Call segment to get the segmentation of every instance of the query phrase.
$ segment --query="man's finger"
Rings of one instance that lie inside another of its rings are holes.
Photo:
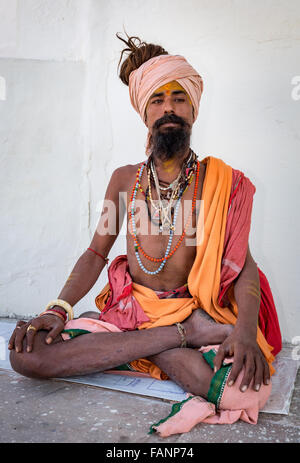
[[[253,388],[255,391],[259,391],[260,388],[262,383],[263,379],[264,366],[263,361],[261,357],[256,357],[255,362],[255,372],[253,384]]]
[[[244,356],[240,354],[235,354],[233,365],[228,379],[228,386],[232,386],[236,380],[238,378],[237,377],[242,369],[244,360]]]
[[[62,332],[63,328],[63,327],[59,326],[61,325],[55,327],[51,330],[50,330],[46,338],[46,342],[47,344],[51,344],[54,339]]]
[[[38,330],[37,329],[34,325],[31,324],[27,327],[26,332],[27,348],[27,352],[31,352],[33,348],[33,344],[34,338]]]
[[[18,325],[15,330],[15,337],[14,341],[15,347],[16,352],[22,352],[23,348],[23,340],[26,335],[26,329],[28,325],[26,322],[25,324],[21,325],[23,326]]]
[[[18,321],[18,322],[15,329],[14,330],[9,340],[8,345],[8,349],[11,350],[15,347],[15,340],[16,334],[18,329],[20,329],[22,325],[26,324],[26,322],[22,321]]]
[[[221,367],[224,359],[226,355],[225,349],[221,346],[220,346],[216,355],[214,359],[214,372],[216,373]]]
[[[15,338],[17,329],[18,329],[20,328],[16,327],[13,332],[9,340],[8,345],[8,349],[11,350],[15,347]]]
[[[249,385],[255,374],[256,369],[255,366],[255,361],[253,355],[249,354],[248,354],[246,358],[244,374],[241,382],[240,387],[241,392],[245,392],[248,389]]]
[[[270,383],[270,369],[268,364],[265,359],[266,358],[263,358],[264,362],[263,361],[264,365],[263,377],[264,379],[264,384],[267,385]]]

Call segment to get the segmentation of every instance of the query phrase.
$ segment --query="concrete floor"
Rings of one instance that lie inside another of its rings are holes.
[[[261,413],[257,425],[248,424],[240,421],[231,425],[215,425],[199,424],[188,433],[163,439],[154,434],[148,436],[149,426],[169,414],[171,407],[170,403],[155,399],[73,383],[53,380],[40,380],[25,378],[11,371],[0,370],[1,403],[0,408],[0,442],[37,443],[162,443],[221,443],[225,442],[234,443],[242,442],[251,443],[300,442],[300,424],[299,420],[300,404],[300,370],[298,373],[289,415],[281,415]]]
[[[258,424],[253,425],[240,421],[231,425],[217,425],[199,424],[188,433],[160,439],[156,434],[148,435],[150,425],[169,415],[172,405],[166,401],[79,384],[55,380],[40,380],[23,377],[12,371],[0,369],[0,443],[154,443],[158,444],[167,443],[266,443],[300,443],[300,369],[298,373],[292,398],[289,415],[260,413]]]

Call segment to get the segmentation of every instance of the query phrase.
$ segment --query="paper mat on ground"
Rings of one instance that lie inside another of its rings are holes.
[[[91,375],[63,378],[59,378],[59,380],[74,382],[116,390],[137,394],[145,396],[165,399],[175,401],[181,401],[187,398],[187,393],[175,383],[172,381],[161,381],[147,377],[138,377],[131,375],[126,375],[103,373],[96,373]]]
[[[165,399],[175,401],[183,401],[186,397],[186,392],[172,381],[160,381],[148,377],[101,373],[63,378],[58,379],[64,381],[73,382],[132,393],[152,397]],[[272,393],[267,403],[262,412],[281,414],[288,414],[298,367],[298,362],[294,360],[286,353],[280,353],[275,360],[274,365],[276,372],[272,378]],[[0,368],[5,369],[11,369],[9,361],[9,352],[7,348],[7,344],[15,324],[10,322],[0,322]]]

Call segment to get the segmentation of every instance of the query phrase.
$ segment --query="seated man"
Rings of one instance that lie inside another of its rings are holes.
[[[190,147],[191,130],[198,114],[203,85],[202,78],[183,57],[169,55],[162,47],[142,42],[137,38],[127,37],[120,61],[125,51],[130,52],[120,68],[120,78],[128,86],[132,104],[148,128],[147,161],[118,168],[113,173],[107,189],[101,218],[89,248],[81,255],[57,300],[50,301],[42,315],[27,322],[18,322],[9,343],[11,364],[15,371],[30,377],[45,378],[79,375],[119,368],[148,374],[157,379],[171,378],[193,397],[201,397],[200,404],[206,406],[198,421],[215,415],[216,409],[226,411],[225,423],[238,419],[237,415],[228,419],[228,411],[239,410],[239,416],[256,423],[258,411],[268,398],[270,391],[270,375],[274,372],[272,361],[281,348],[281,339],[277,316],[268,282],[252,258],[248,244],[254,187],[244,175],[216,158],[208,157],[200,161]],[[72,307],[93,287],[106,263],[108,255],[117,237],[125,214],[127,218],[127,254],[116,258],[108,269],[109,282],[96,299],[96,305],[100,312],[89,312],[74,320]],[[184,430],[175,426],[172,430],[159,430],[163,436]],[[123,191],[123,202],[118,201]],[[250,412],[252,405],[256,412]]]

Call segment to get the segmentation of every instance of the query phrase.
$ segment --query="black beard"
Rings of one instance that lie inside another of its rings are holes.
[[[152,155],[163,161],[167,161],[188,150],[190,146],[190,126],[181,118],[173,114],[162,116],[162,119],[157,120],[153,126],[152,141]],[[167,128],[162,131],[160,129],[161,125],[168,122],[173,123],[178,123],[179,127],[171,127]]]

